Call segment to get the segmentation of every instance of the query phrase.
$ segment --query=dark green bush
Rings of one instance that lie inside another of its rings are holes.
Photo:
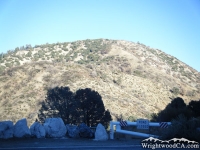
[[[193,112],[189,109],[187,107],[183,99],[179,97],[176,98],[171,101],[172,102],[168,104],[165,109],[161,111],[156,115],[155,114],[152,116],[152,120],[158,121],[161,122],[161,121],[164,122],[170,121],[176,118],[181,114],[182,114],[188,118],[188,119],[192,117],[193,116]]]
[[[8,67],[12,67],[12,63],[5,63],[5,66]]]
[[[0,64],[0,75],[4,72],[5,68],[5,66],[1,66]]]
[[[193,112],[193,116],[196,117],[200,117],[200,100],[198,101],[192,101],[194,100],[190,101],[190,102],[187,107],[189,108],[187,109],[189,109]]]
[[[172,124],[162,133],[161,138],[161,139],[168,140],[174,138],[185,138],[189,140],[192,140],[200,142],[200,131],[196,129],[199,127],[200,127],[200,119],[198,118],[193,118],[189,119],[185,116],[183,115],[179,115],[177,118],[172,120]]]
[[[178,95],[180,93],[179,88],[175,87],[174,87],[170,90],[174,95]]]

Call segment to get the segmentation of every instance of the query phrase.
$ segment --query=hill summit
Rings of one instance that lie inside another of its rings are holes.
[[[41,102],[45,100],[47,90],[55,87],[66,86],[70,88],[73,92],[79,89],[90,88],[98,92],[101,96],[105,106],[110,111],[113,118],[121,116],[123,119],[134,118],[150,118],[152,113],[156,113],[164,108],[174,98],[178,96],[183,98],[187,104],[190,100],[198,100],[200,97],[200,73],[186,64],[176,58],[165,53],[160,50],[148,47],[143,44],[120,40],[96,39],[92,40],[88,39],[79,41],[38,45],[34,46],[28,45],[16,49],[0,55],[0,120],[11,120],[15,122],[19,119],[26,117],[31,125],[38,116]]]

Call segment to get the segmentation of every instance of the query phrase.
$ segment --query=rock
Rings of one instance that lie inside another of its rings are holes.
[[[60,118],[47,118],[45,121],[44,126],[46,133],[46,134],[48,137],[59,138],[64,137],[66,134],[66,127],[62,119]]]
[[[66,127],[67,131],[69,137],[73,138],[77,138],[80,137],[79,134],[79,130],[77,126],[73,125],[68,125],[67,123]]]
[[[88,126],[85,125],[87,124],[81,123],[78,128],[79,130],[79,135],[82,137],[86,138],[90,138],[94,137],[94,134]]]
[[[24,117],[24,119],[22,119],[18,121],[17,122],[14,126],[14,137],[21,138],[26,137],[30,137],[31,134],[29,129],[27,125],[27,121]]]
[[[0,138],[6,139],[13,138],[13,122],[11,121],[3,121],[1,122],[0,123]]]
[[[45,138],[46,133],[45,130],[44,126],[42,125],[38,122],[35,122],[31,125],[30,130],[32,136],[36,136],[38,138]]]
[[[95,133],[95,140],[108,140],[108,135],[104,127],[100,122],[97,126]]]

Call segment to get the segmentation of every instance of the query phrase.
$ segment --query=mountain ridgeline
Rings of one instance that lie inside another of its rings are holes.
[[[60,43],[37,45],[33,47],[29,45],[24,46],[0,55],[0,120],[11,120],[15,122],[19,119],[27,117],[29,125],[37,119],[40,114],[41,104],[47,96],[47,91],[56,87],[69,87],[72,92],[82,89],[90,88],[100,94],[106,110],[108,109],[114,120],[120,116],[124,119],[133,118],[150,118],[152,113],[156,113],[164,109],[166,105],[170,103],[175,97],[182,97],[187,104],[192,100],[199,100],[200,96],[200,73],[186,64],[176,58],[165,53],[160,50],[151,48],[140,43],[118,40],[99,39],[91,40],[86,40]]]

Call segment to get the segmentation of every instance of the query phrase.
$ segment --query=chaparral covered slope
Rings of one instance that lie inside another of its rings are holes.
[[[160,50],[151,48],[140,43],[118,40],[99,39],[91,40],[87,40],[62,43],[38,45],[32,47],[29,45],[21,49],[17,48],[13,51],[9,51],[5,54],[0,54],[0,120],[11,120],[15,122],[19,119],[26,117],[29,124],[33,123],[37,117],[41,106],[40,104],[45,98],[48,89],[58,86],[68,86],[73,92],[79,89],[90,88],[96,91],[101,95],[105,106],[111,113],[113,117],[122,115],[123,119],[127,119],[132,116],[138,118],[149,118],[151,113],[155,113],[161,110],[174,98],[178,96],[183,98],[187,104],[191,100],[199,100],[200,96],[200,73],[176,58],[165,53]]]

